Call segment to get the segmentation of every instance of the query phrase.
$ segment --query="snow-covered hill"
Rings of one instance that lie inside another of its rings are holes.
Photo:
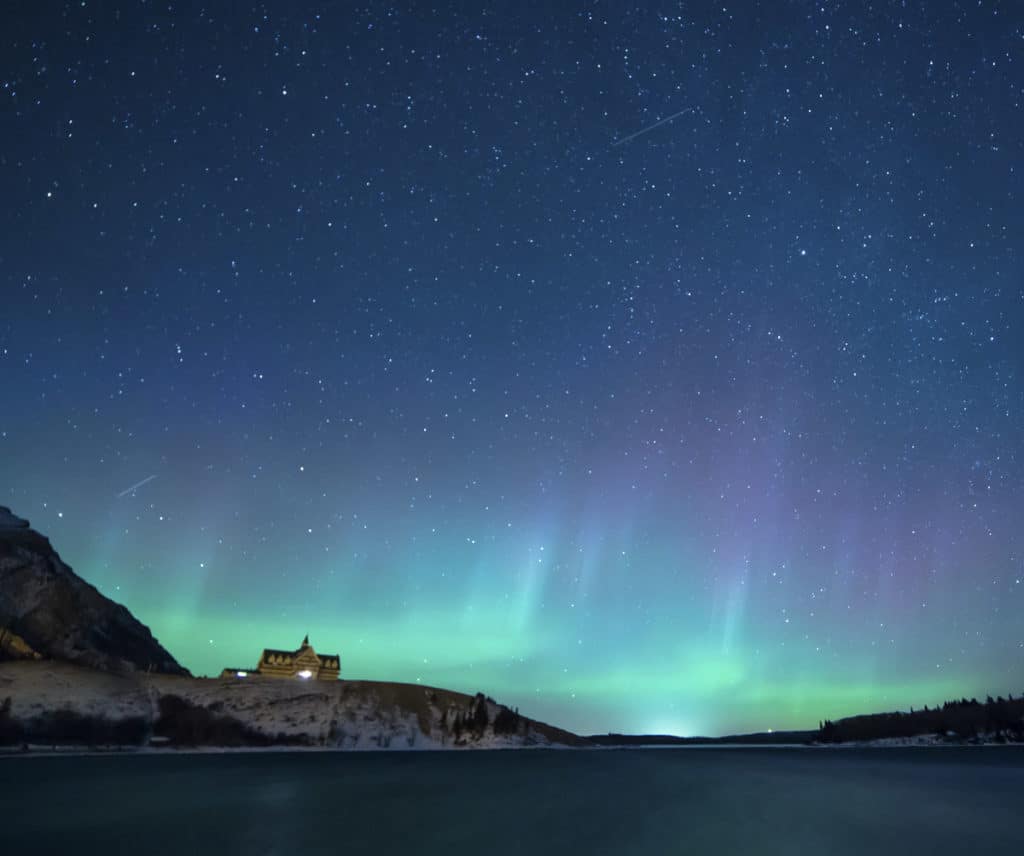
[[[342,749],[427,749],[586,745],[586,741],[572,734],[526,718],[481,695],[473,696],[417,685],[360,681],[308,681],[264,678],[204,679],[141,673],[115,675],[55,661],[0,662],[0,740],[17,744],[130,742],[137,745],[234,746],[294,745]],[[131,740],[112,741],[106,734],[132,734]]]

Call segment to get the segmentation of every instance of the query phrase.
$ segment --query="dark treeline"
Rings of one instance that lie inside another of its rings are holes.
[[[167,745],[178,747],[216,746],[221,747],[256,747],[272,745],[310,745],[304,736],[280,734],[275,738],[254,730],[233,716],[221,713],[219,705],[215,704],[207,708],[175,695],[167,695],[159,698],[159,715],[153,727],[153,737],[166,741]]]
[[[999,742],[1024,742],[1024,698],[1014,698],[1011,693],[1009,697],[987,698],[983,703],[973,698],[948,701],[933,708],[926,706],[918,710],[855,716],[834,721],[821,721],[816,740],[827,743],[913,737],[925,735],[933,735],[953,741],[992,740]]]
[[[0,704],[0,747],[29,743],[88,746],[111,745],[140,745],[148,738],[148,722],[143,717],[132,717],[115,720],[96,715],[85,715],[69,709],[60,709],[43,712],[26,721],[18,721],[11,714],[11,698],[6,698]]]
[[[121,719],[112,719],[99,714],[88,714],[66,708],[43,712],[27,720],[16,720],[11,713],[11,698],[0,701],[0,746],[33,744],[59,746],[116,747],[140,747],[155,739],[174,747],[221,746],[233,747],[277,745],[305,745],[309,742],[300,736],[279,735],[274,739],[252,729],[236,719],[193,704],[176,696],[162,696],[159,701],[159,715],[154,723],[141,716]]]
[[[478,692],[467,708],[450,712],[448,716],[442,718],[441,727],[443,732],[458,745],[483,738],[489,724],[494,735],[525,735],[527,731],[527,721],[519,714],[518,709],[511,709],[506,706],[497,704],[492,698]],[[492,721],[488,709],[488,705],[496,705],[498,709]]]

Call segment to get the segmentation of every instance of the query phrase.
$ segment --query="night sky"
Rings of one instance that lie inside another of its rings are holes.
[[[573,730],[709,733],[816,726],[820,718],[1024,690],[1024,11],[1014,2],[503,2],[439,4],[17,3],[5,12],[0,59],[0,502],[33,521],[77,572],[132,610],[197,675],[254,664],[262,647],[296,647],[305,633],[321,652],[341,652],[344,677],[412,681],[486,694]]]

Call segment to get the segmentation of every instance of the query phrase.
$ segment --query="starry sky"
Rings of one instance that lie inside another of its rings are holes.
[[[88,2],[13,4],[0,35],[0,502],[33,521],[77,572],[132,610],[197,675],[254,664],[262,647],[296,647],[305,632],[321,652],[341,652],[344,677],[409,681],[487,693],[527,714],[576,730],[704,734],[817,726],[818,719],[1024,689],[1024,343],[1024,141],[1024,11],[1013,2],[538,2],[197,4]]]

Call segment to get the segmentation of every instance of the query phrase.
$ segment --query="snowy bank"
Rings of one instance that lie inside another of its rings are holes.
[[[307,681],[250,677],[243,679],[201,679],[139,672],[116,675],[56,661],[0,662],[0,744],[17,745],[30,743],[194,747],[308,747],[350,750],[500,748],[586,745],[586,741],[568,732],[531,720],[480,694],[473,696],[420,685],[364,681]]]

